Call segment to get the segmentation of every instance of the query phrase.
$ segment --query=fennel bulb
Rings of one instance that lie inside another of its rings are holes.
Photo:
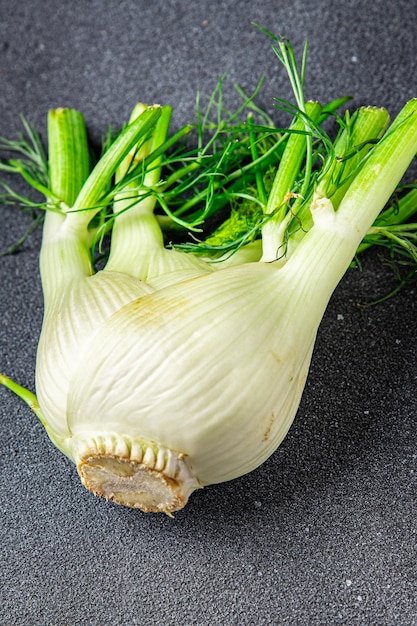
[[[318,175],[314,175],[312,146],[322,109],[317,103],[300,103],[300,110],[288,135],[270,194],[260,194],[264,218],[258,238],[240,245],[234,256],[204,253],[167,248],[155,208],[159,201],[164,209],[161,168],[170,115],[169,107],[137,105],[131,121],[90,172],[85,127],[80,112],[59,108],[49,113],[49,152],[50,180],[40,263],[45,309],[37,357],[36,378],[37,398],[3,376],[0,381],[20,395],[36,411],[54,444],[75,463],[83,484],[96,494],[123,505],[170,514],[184,506],[192,492],[207,485],[230,480],[255,469],[276,450],[295,418],[307,376],[317,331],[331,295],[354,257],[358,246],[389,199],[417,151],[417,101],[409,101],[386,132],[388,116],[385,110],[366,108],[348,117]],[[110,202],[113,208],[110,254],[102,270],[94,270],[90,245],[103,225],[100,216],[104,205]]]

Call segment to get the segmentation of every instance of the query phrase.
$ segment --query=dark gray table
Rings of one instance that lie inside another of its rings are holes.
[[[392,275],[374,253],[365,258],[363,271],[349,271],[334,294],[319,333],[309,380],[298,415],[284,443],[268,462],[247,477],[194,494],[186,509],[172,518],[126,509],[96,499],[80,485],[75,468],[50,444],[38,421],[23,404],[5,390],[0,388],[0,508],[1,514],[0,623],[5,626],[240,625],[335,625],[410,626],[417,623],[416,506],[417,451],[416,442],[416,294],[414,285],[380,306],[359,309],[357,303],[374,299],[392,284]],[[0,0],[0,134],[10,136],[19,131],[19,112],[44,129],[47,109],[67,105],[84,111],[92,138],[99,138],[110,125],[121,126],[136,101],[169,103],[175,108],[174,127],[192,118],[197,88],[209,95],[221,73],[227,72],[226,88],[233,103],[233,81],[250,91],[263,73],[267,79],[260,101],[271,111],[273,96],[290,97],[289,87],[265,37],[250,24],[254,20],[291,39],[298,51],[306,38],[310,40],[310,58],[306,89],[308,97],[326,100],[350,92],[357,103],[387,106],[393,116],[407,99],[416,95],[417,10],[416,1],[374,2],[323,0],[311,2],[296,0],[253,2],[149,0],[131,1],[88,0],[7,2]],[[35,352],[42,318],[42,300],[37,265],[40,231],[29,240],[18,255],[0,258],[0,370],[33,389]],[[10,208],[1,209],[0,249],[13,242],[23,231],[29,218]]]

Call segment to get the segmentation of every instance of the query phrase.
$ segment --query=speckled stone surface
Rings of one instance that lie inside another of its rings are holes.
[[[0,389],[0,618],[1,626],[187,626],[272,625],[329,626],[411,626],[417,624],[417,587],[416,304],[416,287],[410,287],[383,304],[365,309],[356,305],[376,298],[392,286],[392,275],[374,252],[365,258],[363,271],[350,271],[341,282],[330,303],[319,332],[310,375],[297,417],[283,445],[261,468],[240,479],[198,492],[174,519],[118,507],[95,498],[81,486],[75,468],[51,445],[37,420],[21,402],[4,389]],[[271,50],[269,41],[250,23],[254,21],[290,39],[298,51],[307,38],[310,43],[307,96],[324,101],[343,94],[355,95],[354,103],[387,106],[393,116],[407,99],[416,95],[417,7],[415,2],[272,1],[253,2],[149,0],[127,1],[96,0],[0,2],[0,135],[13,136],[20,128],[20,112],[44,130],[47,109],[57,106],[73,106],[84,112],[93,141],[105,132],[109,124],[121,126],[137,100],[167,103],[174,107],[174,127],[193,117],[196,90],[210,94],[220,74],[227,73],[226,94],[234,102],[233,82],[251,91],[263,73],[267,77],[259,102],[272,112],[273,97],[290,97],[288,83]],[[33,389],[36,346],[42,318],[42,300],[37,261],[41,234],[36,232],[17,255],[0,257],[0,370]],[[14,242],[28,225],[28,217],[8,207],[1,208],[0,250]]]

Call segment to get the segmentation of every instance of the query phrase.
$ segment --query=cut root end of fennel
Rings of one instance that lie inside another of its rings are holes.
[[[170,516],[175,512],[185,507],[192,492],[201,487],[192,474],[183,455],[154,444],[149,444],[142,440],[133,442],[128,438],[115,435],[103,435],[92,439],[82,440],[76,446],[75,462],[83,485],[95,495],[124,506],[140,509],[145,512],[163,512]]]

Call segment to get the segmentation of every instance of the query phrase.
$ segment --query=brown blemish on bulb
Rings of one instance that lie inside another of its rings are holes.
[[[272,427],[275,421],[276,416],[275,415],[273,411],[269,419],[266,430],[264,432],[262,439],[263,442],[266,442],[270,438]]]
[[[272,350],[269,350],[270,353],[273,358],[277,363],[281,363],[282,361],[282,360],[279,354],[275,351],[271,349]]]

